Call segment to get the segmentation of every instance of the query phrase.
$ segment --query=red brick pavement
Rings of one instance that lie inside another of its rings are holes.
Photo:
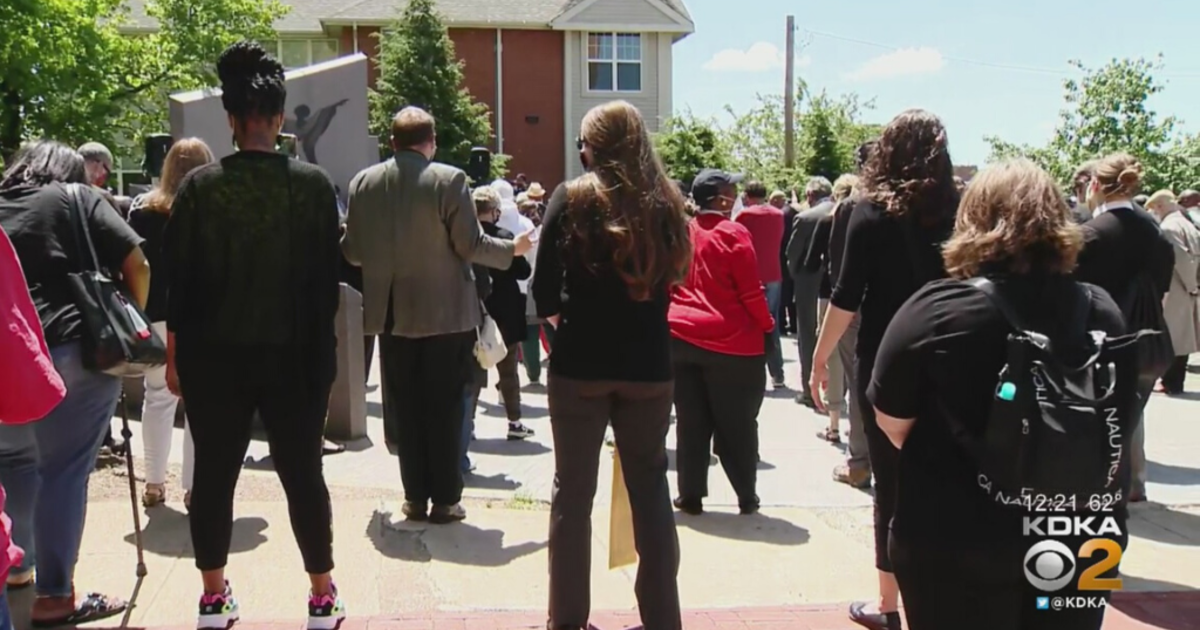
[[[684,627],[688,630],[862,630],[847,620],[844,605],[732,609],[685,612]],[[1108,611],[1103,630],[1200,630],[1200,591],[1171,593],[1118,593]],[[537,612],[472,611],[362,618],[350,617],[340,630],[540,630],[545,628],[545,615]],[[592,619],[592,627],[598,630],[632,629],[640,627],[636,611],[599,613]],[[236,630],[303,630],[303,623],[299,620],[289,622],[245,623],[236,625]]]

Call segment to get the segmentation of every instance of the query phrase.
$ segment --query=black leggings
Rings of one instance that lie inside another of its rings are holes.
[[[1101,630],[1105,609],[1037,610],[1037,597],[1070,597],[1084,595],[1070,588],[1054,593],[1045,593],[1034,590],[1025,580],[1022,568],[1026,549],[963,549],[946,540],[933,543],[907,543],[892,536],[890,551],[901,593],[907,625],[912,630],[1094,630]],[[1110,591],[1095,591],[1085,594],[1109,598]],[[1115,578],[1118,570],[1114,569],[1101,577]]]
[[[322,469],[323,436],[332,378],[313,375],[314,364],[322,363],[314,352],[298,349],[273,347],[207,348],[197,353],[181,354],[176,361],[195,449],[195,475],[188,518],[198,570],[205,571],[225,568],[231,543],[234,493],[250,440],[254,411],[258,411],[268,436],[271,459],[287,497],[291,524],[308,574],[321,574],[333,570],[331,504]]]
[[[874,477],[874,525],[876,568],[881,571],[893,572],[888,550],[888,541],[890,524],[896,508],[899,452],[879,427],[876,421],[875,409],[865,393],[871,378],[875,357],[860,357],[857,362],[857,375],[854,394],[854,403],[860,405],[865,433],[868,441],[869,459]]]

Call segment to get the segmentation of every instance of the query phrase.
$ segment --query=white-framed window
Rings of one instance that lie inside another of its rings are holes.
[[[276,56],[287,70],[300,68],[334,59],[340,56],[340,46],[339,40],[326,38],[308,39],[298,38],[290,38],[266,42],[262,45],[268,52]]]
[[[587,33],[587,68],[588,90],[594,92],[640,92],[642,88],[642,35],[637,33],[594,33]]]

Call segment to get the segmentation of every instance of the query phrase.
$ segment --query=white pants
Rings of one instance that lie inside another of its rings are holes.
[[[141,418],[146,480],[150,484],[165,484],[176,412],[179,400],[167,387],[165,366],[147,372],[145,376],[145,391]],[[194,465],[194,447],[189,428],[185,419],[182,484],[185,491],[191,490]],[[167,335],[166,322],[154,322],[153,329],[165,340]]]

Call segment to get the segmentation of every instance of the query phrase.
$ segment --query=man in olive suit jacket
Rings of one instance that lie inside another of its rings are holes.
[[[528,233],[507,241],[485,236],[477,219],[467,177],[461,169],[431,161],[437,149],[434,117],[419,108],[407,107],[393,119],[391,137],[395,157],[362,171],[351,181],[343,252],[347,260],[363,269],[364,335],[379,335],[385,423],[394,428],[405,495],[404,513],[408,518],[447,522],[466,517],[460,503],[463,485],[459,456],[465,389],[474,360],[473,350],[484,313],[474,282],[472,263],[505,270],[531,246]]]

